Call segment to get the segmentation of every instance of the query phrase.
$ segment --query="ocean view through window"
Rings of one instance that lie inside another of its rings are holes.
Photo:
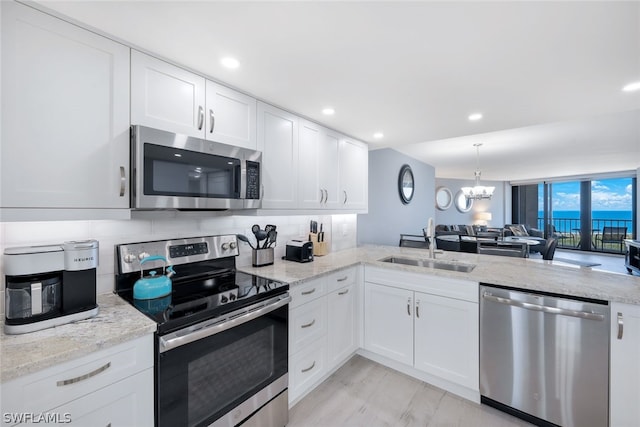
[[[559,247],[616,253],[624,253],[623,239],[635,237],[635,193],[636,179],[630,177],[626,178],[610,178],[587,181],[577,181],[542,183],[538,185],[538,220],[537,227],[544,230],[547,234],[558,238]]]

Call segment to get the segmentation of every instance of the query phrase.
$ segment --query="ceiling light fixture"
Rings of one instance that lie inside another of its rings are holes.
[[[334,115],[335,111],[334,109],[330,107],[327,107],[323,109],[322,112],[324,115]]]
[[[475,187],[462,187],[461,189],[463,193],[467,199],[472,199],[476,200],[485,199],[491,199],[495,188],[494,186],[480,186],[480,178],[481,174],[479,164],[479,148],[483,143],[472,144],[476,147],[477,155],[477,167],[475,173]]]
[[[468,119],[471,121],[477,121],[481,119],[482,119],[483,115],[480,113],[474,113],[470,115],[469,114]]]
[[[385,135],[381,132],[377,132],[373,134],[373,137],[376,139],[382,139],[384,136]]]
[[[626,92],[630,92],[640,90],[640,81],[636,81],[638,82],[633,82],[628,84],[625,86],[624,86],[622,90]]]
[[[234,69],[238,68],[240,64],[238,60],[234,58],[230,57],[226,57],[221,59],[221,64],[225,67],[230,69]]]

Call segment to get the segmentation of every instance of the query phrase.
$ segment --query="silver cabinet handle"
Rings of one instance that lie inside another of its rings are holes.
[[[310,323],[303,325],[301,325],[301,328],[308,328],[314,325],[315,323],[315,319],[313,319]]]
[[[621,312],[618,312],[617,314],[617,318],[618,330],[617,339],[620,340],[623,338],[624,327],[623,316]]]
[[[347,280],[348,278],[348,276],[346,276],[344,277],[336,280],[339,282],[342,282]]]
[[[324,202],[324,190],[322,189],[320,189],[320,204],[322,205]]]
[[[311,294],[315,292],[316,288],[314,288],[309,291],[305,291],[301,292],[301,295],[307,295]]]
[[[347,289],[343,291],[338,293],[338,295],[344,295],[348,293],[349,291],[349,289]]]
[[[537,311],[551,314],[562,315],[597,321],[604,321],[605,318],[603,314],[589,312],[579,311],[546,306],[514,300],[507,298],[499,297],[495,296],[488,292],[484,292],[482,296],[485,300],[521,308],[533,311]]]
[[[324,203],[325,205],[328,201],[328,190],[324,189],[324,194],[325,194],[324,199]]]
[[[63,380],[56,382],[57,386],[64,386],[76,383],[90,378],[106,370],[111,366],[111,362],[109,362],[104,365],[100,367],[95,370],[88,373],[71,379]]]
[[[126,185],[125,168],[124,166],[120,166],[120,191],[119,195],[120,197],[124,197]]]
[[[202,130],[203,126],[204,118],[204,110],[202,106],[199,106],[198,109],[198,130]]]
[[[416,302],[416,317],[419,318],[420,318],[419,311],[419,305],[420,301],[418,299]]]
[[[312,365],[308,368],[304,369],[301,370],[302,373],[305,373],[311,370],[315,367],[315,363],[317,362],[313,361]]]
[[[411,298],[409,298],[407,302],[407,312],[410,317],[411,315],[410,307],[411,305]]]
[[[346,204],[348,199],[347,193],[346,190],[343,190],[344,196],[344,200],[343,204]]]
[[[212,109],[210,109],[210,133],[213,133],[215,125],[215,118],[214,113]]]

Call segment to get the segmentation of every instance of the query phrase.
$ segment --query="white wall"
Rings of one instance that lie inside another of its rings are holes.
[[[183,218],[161,219],[148,219],[113,221],[67,221],[45,222],[10,222],[0,223],[0,249],[3,254],[6,247],[13,247],[61,243],[70,240],[97,239],[100,245],[99,256],[98,281],[97,285],[99,294],[112,292],[114,287],[114,274],[115,244],[175,238],[225,234],[244,234],[252,240],[251,225],[257,224],[264,228],[267,223],[277,225],[278,239],[275,249],[276,259],[284,256],[286,242],[291,239],[308,233],[310,219],[324,224],[324,229],[332,251],[356,247],[357,215],[295,216],[221,216],[210,218],[190,218],[188,212]],[[240,244],[240,254],[236,260],[237,266],[251,265],[251,250],[245,242]],[[1,292],[3,296],[5,287],[4,263],[0,261]],[[0,314],[4,316],[4,296],[0,300]]]
[[[511,186],[507,183],[500,181],[488,181],[482,180],[481,185],[496,186],[492,200],[475,200],[471,210],[466,213],[462,213],[457,210],[453,204],[446,211],[436,210],[436,224],[453,225],[470,225],[475,223],[473,218],[475,213],[480,212],[491,212],[492,216],[492,220],[488,223],[489,226],[500,227],[511,221]],[[462,187],[475,185],[475,180],[450,179],[436,178],[436,188],[443,186],[450,189],[455,199],[456,194]]]

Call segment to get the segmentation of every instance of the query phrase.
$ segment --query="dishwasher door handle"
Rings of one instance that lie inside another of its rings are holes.
[[[542,312],[550,314],[562,315],[597,321],[604,321],[605,317],[603,314],[566,309],[546,306],[542,305],[519,301],[507,298],[499,297],[495,296],[488,292],[484,292],[482,296],[485,300],[516,307],[523,308],[528,310]]]

